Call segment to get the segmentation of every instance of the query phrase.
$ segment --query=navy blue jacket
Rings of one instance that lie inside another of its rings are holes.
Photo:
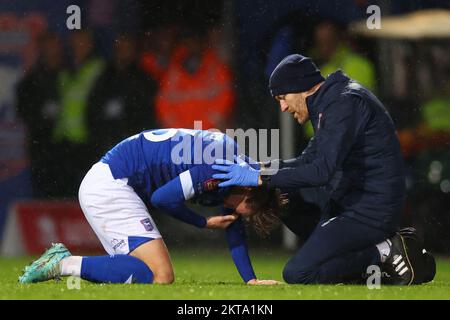
[[[405,181],[403,160],[393,122],[383,105],[371,92],[346,76],[340,70],[329,76],[316,93],[307,98],[307,106],[315,134],[302,154],[297,158],[279,162],[280,170],[268,180],[269,186],[283,188],[323,187],[331,198],[341,209],[341,214],[354,218],[373,226],[389,230],[395,229],[400,221],[405,195]]]

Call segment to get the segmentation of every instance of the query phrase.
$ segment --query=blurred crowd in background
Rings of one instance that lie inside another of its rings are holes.
[[[111,58],[107,59],[96,54],[93,33],[88,29],[73,32],[64,40],[55,33],[44,33],[39,40],[39,58],[19,82],[17,88],[17,112],[29,130],[29,140],[34,196],[45,197],[72,197],[87,169],[112,147],[123,139],[147,129],[173,127],[192,128],[195,120],[201,120],[204,129],[215,128],[222,129],[234,127],[233,118],[235,98],[230,67],[209,44],[211,36],[209,30],[190,28],[182,31],[176,26],[168,26],[167,29],[153,30],[144,35],[130,34],[118,34],[114,40]],[[63,59],[65,45],[70,55],[68,59]]]
[[[181,1],[117,1],[87,0],[82,2],[82,30],[61,31],[64,27],[52,28],[51,23],[35,35],[34,58],[26,62],[14,86],[14,113],[8,117],[23,122],[27,131],[27,149],[31,171],[32,197],[40,199],[76,198],[78,187],[85,173],[108,150],[123,139],[146,129],[169,127],[193,128],[195,120],[202,120],[202,129],[251,128],[279,128],[279,111],[267,88],[268,77],[283,56],[296,52],[312,57],[325,76],[340,69],[378,95],[389,110],[397,127],[408,170],[407,223],[413,223],[425,232],[434,250],[450,252],[450,115],[450,38],[425,41],[368,39],[349,32],[348,23],[365,17],[366,1],[346,1],[348,8],[330,8],[326,1],[288,1],[275,10],[263,1],[248,1],[244,4],[234,1],[195,1],[185,4]],[[391,13],[401,13],[437,5],[432,1],[413,1],[409,4],[390,4],[380,1],[381,8]],[[296,126],[296,149],[299,154],[313,133],[310,126]],[[3,29],[6,22],[0,18]]]

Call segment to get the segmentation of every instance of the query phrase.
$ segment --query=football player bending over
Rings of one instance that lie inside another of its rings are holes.
[[[262,233],[267,233],[276,222],[281,205],[281,198],[275,189],[270,191],[264,187],[251,188],[245,187],[218,188],[214,179],[212,165],[215,159],[237,154],[237,146],[233,140],[221,133],[197,130],[177,129],[162,129],[142,132],[119,143],[88,171],[79,188],[79,202],[87,220],[101,242],[108,255],[100,256],[73,256],[62,243],[54,244],[37,260],[27,267],[19,279],[19,283],[34,283],[67,276],[78,276],[88,281],[100,283],[150,283],[169,284],[174,281],[174,272],[167,248],[149,212],[149,208],[156,208],[180,220],[200,228],[213,228],[224,229],[233,261],[245,283],[270,285],[280,283],[273,280],[258,280],[251,265],[246,244],[243,220],[247,220]],[[184,204],[191,199],[205,205],[221,204],[222,214],[206,218],[197,214]]]

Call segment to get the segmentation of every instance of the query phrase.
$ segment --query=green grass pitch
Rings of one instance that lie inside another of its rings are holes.
[[[231,260],[226,251],[217,250],[203,251],[192,251],[186,252],[174,251],[171,255],[175,270],[176,282],[172,285],[118,285],[92,284],[82,280],[79,290],[75,289],[69,290],[66,279],[58,282],[52,281],[30,285],[21,285],[17,284],[17,278],[23,267],[30,262],[33,258],[0,258],[0,300],[5,299],[165,299],[193,300],[200,299],[224,300],[229,299],[243,299],[247,300],[258,299],[265,300],[288,299],[406,299],[450,299],[450,259],[441,258],[437,259],[437,276],[432,283],[418,286],[404,287],[382,286],[380,290],[374,289],[370,290],[365,286],[333,285],[308,285],[250,286],[243,284]],[[255,270],[259,278],[281,280],[281,270],[290,255],[286,253],[264,252],[254,251],[251,256]]]

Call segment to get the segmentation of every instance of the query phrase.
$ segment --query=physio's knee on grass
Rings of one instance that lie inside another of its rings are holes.
[[[314,271],[310,269],[303,268],[300,266],[296,265],[292,263],[287,263],[283,270],[283,278],[286,283],[291,284],[308,284],[313,283],[314,279]]]
[[[285,282],[291,284],[330,284],[339,283],[344,281],[344,270],[338,271],[340,270],[335,270],[332,273],[324,264],[308,267],[300,266],[293,263],[288,263],[285,267],[283,271],[283,277]],[[359,279],[355,277],[347,280],[359,281]]]

